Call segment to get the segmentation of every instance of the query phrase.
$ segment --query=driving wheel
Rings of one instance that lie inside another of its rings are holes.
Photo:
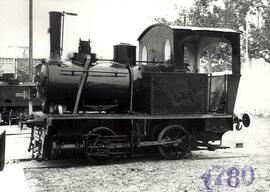
[[[111,136],[116,136],[116,133],[112,130],[106,127],[98,127],[91,130],[90,130],[86,137],[85,142],[85,151],[87,159],[91,161],[96,164],[101,164],[108,163],[112,159],[112,155],[110,153],[110,149],[106,146],[109,146],[111,142],[112,138]]]
[[[182,127],[182,126],[174,124],[176,125],[170,125],[165,127],[160,133],[158,137],[158,142],[165,143],[157,147],[161,155],[165,158],[170,160],[183,158],[186,155],[190,148],[190,141],[188,132]]]

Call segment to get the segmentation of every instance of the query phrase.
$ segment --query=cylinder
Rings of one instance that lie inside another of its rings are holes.
[[[61,25],[62,13],[60,12],[49,12],[49,18],[50,26],[49,30],[50,36],[50,60],[53,61],[60,61],[61,59],[60,51],[61,49],[60,45],[61,41]]]

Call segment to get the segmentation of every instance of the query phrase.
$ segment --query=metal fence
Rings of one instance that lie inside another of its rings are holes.
[[[14,58],[0,58],[0,75],[5,74],[14,74],[14,78],[17,78],[16,67],[16,59]]]

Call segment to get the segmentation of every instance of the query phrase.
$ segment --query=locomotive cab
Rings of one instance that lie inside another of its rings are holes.
[[[164,99],[164,106],[173,106],[176,111],[181,109],[181,113],[202,113],[200,114],[213,113],[231,114],[233,113],[240,76],[240,33],[229,29],[219,29],[209,28],[189,27],[169,26],[161,24],[157,24],[149,27],[138,37],[139,45],[139,57],[143,70],[143,76],[147,79],[149,75],[156,79],[154,76],[167,76],[168,82],[160,82],[165,88],[168,83],[173,81],[175,85],[171,88],[171,92],[182,91],[178,95],[183,95],[183,92],[189,92],[188,96],[194,103],[199,103],[193,106],[185,101],[185,99],[177,98],[171,94],[163,94],[168,99]],[[219,46],[220,45],[229,49],[221,54],[228,54],[226,60],[214,57],[221,53],[211,53],[209,47],[213,45]],[[218,71],[227,70],[231,70],[231,74],[215,75],[210,67],[214,65],[219,65],[222,67],[216,67]],[[211,60],[205,63],[203,55],[207,50],[209,55],[215,58],[215,63],[211,65]],[[210,69],[205,69],[208,64]],[[153,113],[165,113],[157,111]],[[172,75],[176,77],[173,79]],[[183,109],[185,106],[187,110]]]
[[[192,115],[197,114],[199,118],[192,120],[195,122],[199,124],[187,125],[189,127],[197,126],[198,130],[197,138],[207,141],[221,140],[222,135],[227,131],[233,130],[233,120],[235,103],[240,77],[240,33],[230,29],[224,29],[193,27],[168,26],[161,24],[155,24],[147,28],[138,38],[139,44],[139,57],[140,63],[143,69],[142,74],[142,89],[144,94],[134,98],[141,98],[134,102],[138,102],[136,110],[152,114],[161,115],[179,114],[184,115]],[[215,118],[206,118],[201,121],[198,119],[208,115],[215,115]],[[215,59],[205,62],[205,58],[210,56]],[[213,46],[220,47],[222,53],[215,50]],[[217,73],[213,71],[214,67],[217,69]],[[228,57],[224,59],[224,54]],[[217,57],[221,54],[221,58]],[[226,73],[221,72],[222,70]]]

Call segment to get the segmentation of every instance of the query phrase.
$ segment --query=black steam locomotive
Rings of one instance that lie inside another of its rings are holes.
[[[130,155],[144,148],[157,149],[165,159],[176,159],[184,157],[189,151],[200,149],[214,150],[225,147],[212,143],[216,141],[221,141],[224,133],[233,129],[233,124],[236,123],[236,128],[240,129],[240,122],[249,127],[249,117],[245,114],[241,120],[233,113],[240,76],[240,34],[234,30],[190,27],[177,27],[158,24],[147,27],[139,37],[139,61],[136,61],[136,47],[129,44],[122,43],[114,46],[114,56],[113,60],[98,59],[95,54],[91,52],[90,41],[80,41],[78,50],[69,61],[62,61],[60,54],[62,12],[50,12],[50,32],[51,38],[50,59],[37,66],[35,78],[38,84],[38,94],[42,104],[43,114],[35,115],[25,123],[32,129],[32,134],[29,149],[36,158],[57,159],[67,151],[71,150],[84,155],[95,162],[101,162],[117,155]],[[231,58],[232,74],[215,75],[199,72],[200,60],[200,54],[204,47],[217,42],[225,42],[231,46]]]

